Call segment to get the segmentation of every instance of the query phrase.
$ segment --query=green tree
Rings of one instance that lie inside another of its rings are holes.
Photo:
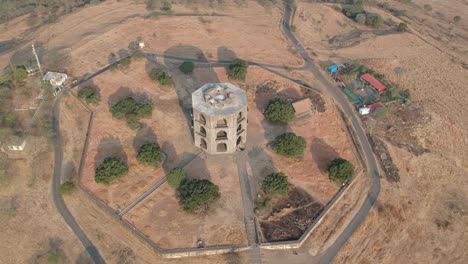
[[[127,126],[133,130],[137,130],[141,128],[142,126],[138,119],[135,115],[131,114],[126,116],[126,122]]]
[[[124,161],[119,158],[115,157],[107,157],[95,170],[95,183],[102,183],[109,184],[115,179],[125,176],[128,172],[128,165]]]
[[[99,92],[95,87],[91,86],[86,86],[78,91],[78,98],[85,100],[88,104],[91,104],[98,105],[101,99]]]
[[[159,68],[155,68],[150,72],[149,76],[151,80],[157,81],[162,85],[171,85],[172,83],[172,78],[163,70]]]
[[[174,189],[178,189],[182,183],[182,182],[186,180],[187,176],[187,174],[185,170],[181,168],[173,168],[166,177],[167,177],[168,185]]]
[[[229,66],[229,78],[231,79],[244,81],[246,77],[247,74],[248,62],[237,58],[233,60]]]
[[[8,127],[14,127],[16,123],[17,119],[16,115],[12,112],[10,112],[6,114],[4,118],[5,125]]]
[[[362,5],[354,5],[346,7],[343,10],[344,13],[347,17],[355,19],[354,18],[359,14],[361,14],[365,13],[364,9]]]
[[[110,110],[113,116],[118,119],[122,119],[127,117],[133,115],[137,118],[147,117],[151,115],[152,111],[152,105],[150,102],[146,103],[139,103],[135,101],[131,96],[126,98],[122,99],[112,106]]]
[[[71,181],[67,181],[67,182],[62,183],[59,188],[60,193],[63,195],[68,195],[72,194],[75,190],[76,189],[76,185],[72,182]]]
[[[276,173],[273,173],[267,176],[263,181],[262,186],[262,190],[267,194],[281,194],[283,195],[288,193],[288,181],[287,177],[284,173],[280,172]]]
[[[126,57],[120,60],[120,65],[125,66],[123,67],[128,67],[131,63],[131,57]]]
[[[161,166],[163,159],[163,153],[160,147],[157,143],[153,143],[149,142],[144,144],[140,147],[140,148],[136,158],[141,163],[154,166],[157,167]]]
[[[343,183],[348,181],[353,177],[354,173],[354,167],[350,162],[346,160],[341,158],[337,158],[332,161],[329,165],[327,169],[329,176],[331,180],[336,182]]]
[[[399,23],[398,27],[398,31],[401,32],[406,32],[408,29],[408,27],[406,23],[402,22],[400,23]]]
[[[357,14],[355,18],[355,21],[360,24],[365,24],[366,20],[366,15],[364,14]]]
[[[164,1],[163,6],[162,4],[161,10],[166,11],[171,11],[172,7],[171,3],[168,1]]]
[[[193,71],[195,67],[195,64],[193,62],[189,61],[185,61],[179,66],[179,70],[185,74],[191,74]]]
[[[432,11],[432,6],[429,4],[425,4],[423,7],[425,11]]]
[[[287,132],[277,137],[273,142],[272,146],[275,151],[279,154],[284,156],[295,157],[302,156],[304,152],[306,146],[306,142],[304,138],[300,136],[298,136],[291,132]]]
[[[384,21],[383,22],[383,18],[378,14],[372,13],[368,13],[366,16],[366,24],[369,25],[374,26],[372,27],[378,28],[382,26]]]
[[[454,16],[453,19],[454,23],[459,23],[461,21],[461,17],[459,16]]]
[[[23,67],[18,67],[14,69],[13,76],[16,82],[21,83],[23,82],[27,79],[28,75],[28,74],[25,68]]]
[[[179,190],[180,195],[179,200],[180,205],[183,210],[189,213],[206,212],[213,203],[217,201],[220,197],[219,187],[214,184],[208,180],[204,179],[193,179],[189,181],[186,181],[180,185]]]
[[[266,119],[275,122],[284,122],[286,123],[293,120],[295,117],[295,113],[291,103],[284,99],[278,98],[271,101],[270,102],[266,109],[264,114],[265,114]]]

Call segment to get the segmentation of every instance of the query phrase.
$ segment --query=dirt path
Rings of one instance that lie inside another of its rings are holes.
[[[68,225],[79,239],[85,248],[87,252],[91,258],[96,264],[105,263],[100,254],[96,248],[83,231],[78,224],[68,209],[60,193],[59,189],[61,181],[62,158],[63,158],[62,144],[60,134],[59,123],[60,103],[61,99],[59,94],[55,102],[54,109],[54,129],[56,137],[55,152],[54,171],[52,183],[52,192],[54,203],[58,211]]]

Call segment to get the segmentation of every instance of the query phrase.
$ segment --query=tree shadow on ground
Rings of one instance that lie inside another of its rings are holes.
[[[319,138],[314,138],[311,145],[311,150],[312,156],[317,165],[317,166],[321,172],[326,172],[328,166],[332,160],[339,157],[339,155],[335,150],[335,149],[326,143],[323,139]]]
[[[255,197],[258,192],[260,191],[262,182],[264,178],[268,175],[277,171],[276,167],[274,165],[272,158],[263,147],[254,146],[249,150],[248,155],[248,161],[252,171],[252,175],[251,188]]]
[[[223,47],[218,47],[217,52],[217,57],[219,61],[231,61],[237,57],[236,53],[232,50],[226,47],[222,46]]]
[[[117,157],[121,159],[127,163],[128,159],[120,140],[118,138],[112,137],[108,137],[103,139],[102,139],[97,148],[97,152],[95,156],[95,166],[96,168],[102,163],[105,158],[110,157]]]
[[[171,75],[173,79],[173,83],[179,102],[179,104],[182,109],[188,125],[191,130],[191,134],[193,135],[192,130],[193,123],[192,112],[192,93],[207,82],[219,82],[218,76],[214,70],[206,64],[208,60],[202,49],[189,45],[177,45],[167,49],[164,53],[165,56],[169,56],[165,58],[163,62],[166,67],[171,70]],[[195,59],[195,71],[191,74],[185,74],[181,73],[178,67],[183,61],[171,59],[170,56],[184,57]]]
[[[207,161],[204,157],[199,156],[193,160],[185,169],[187,172],[187,178],[190,179],[206,179],[211,181],[211,173],[207,166]]]
[[[76,166],[75,165],[73,161],[69,160],[67,161],[66,161],[62,168],[62,180],[63,182],[72,181],[75,177],[77,174]]]
[[[138,130],[136,135],[133,140],[133,147],[135,148],[136,152],[138,152],[142,145],[146,143],[157,143],[157,138],[154,132],[151,127],[150,127],[145,124],[143,124],[141,128]]]

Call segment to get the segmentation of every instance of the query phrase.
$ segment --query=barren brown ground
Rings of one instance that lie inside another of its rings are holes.
[[[53,147],[51,141],[43,137],[29,136],[23,158],[9,161],[12,170],[8,180],[0,185],[0,220],[3,224],[0,245],[2,254],[1,263],[46,263],[49,255],[56,250],[62,257],[61,263],[75,263],[78,259],[86,260],[84,249],[79,241],[58,213],[52,200],[51,183],[53,168]],[[60,120],[75,122],[69,119],[77,112],[64,110]]]
[[[82,184],[107,204],[114,209],[122,209],[129,204],[140,195],[152,184],[163,177],[167,171],[193,156],[198,151],[191,143],[191,135],[187,122],[178,102],[176,91],[168,87],[160,87],[147,76],[145,59],[133,63],[127,70],[114,72],[107,72],[96,78],[91,83],[99,89],[102,99],[101,103],[93,109],[95,114],[83,171]],[[118,120],[112,117],[108,107],[121,99],[135,94],[141,97],[150,96],[154,107],[151,118],[142,119],[143,127],[137,131],[132,130],[126,125],[125,120]],[[127,160],[130,169],[128,175],[109,185],[97,184],[94,180],[95,167],[102,162],[104,158],[110,156],[117,156]],[[167,159],[162,167],[155,168],[138,164],[136,155],[139,148],[145,141],[156,141],[167,155]]]
[[[186,214],[179,206],[176,192],[168,184],[164,184],[137,207],[125,215],[126,219],[161,247],[167,249],[172,248],[197,247],[197,240],[201,239],[207,246],[230,244],[245,245],[247,241],[244,224],[244,216],[241,198],[240,184],[234,157],[223,155],[196,159],[185,168],[189,178],[207,179],[220,187],[221,199],[205,214]]]
[[[399,262],[403,259],[411,259],[415,262],[442,263],[464,263],[468,257],[462,248],[467,248],[468,240],[466,231],[468,192],[466,181],[468,166],[466,162],[468,137],[468,120],[463,113],[464,106],[468,105],[464,89],[467,72],[457,60],[411,33],[382,36],[362,41],[357,45],[331,51],[324,50],[320,51],[320,46],[309,46],[313,51],[316,47],[321,53],[321,59],[341,62],[352,60],[356,60],[386,75],[389,80],[410,91],[415,104],[424,106],[424,115],[430,115],[430,122],[410,121],[398,129],[409,130],[416,143],[430,152],[417,156],[386,141],[390,153],[401,174],[400,182],[392,184],[383,179],[381,193],[376,207],[336,259],[337,263],[351,262],[356,263],[386,263]],[[384,127],[376,126],[371,128],[375,135],[384,139],[389,132]],[[300,39],[314,45],[310,39],[298,29]],[[457,14],[446,5],[447,17]],[[453,45],[465,45],[455,37]],[[448,52],[451,48],[437,43],[437,47],[441,47]],[[321,24],[331,23],[325,16]],[[435,9],[436,5],[442,9],[442,4],[431,3]],[[408,10],[410,15],[422,15]],[[422,6],[422,0],[417,2]],[[464,10],[466,5],[458,10]],[[467,30],[463,28],[454,30]]]

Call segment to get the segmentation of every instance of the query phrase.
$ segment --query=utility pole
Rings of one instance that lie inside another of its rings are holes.
[[[43,76],[41,65],[37,54],[33,43],[32,45],[32,51],[35,57],[37,64],[38,67],[42,77],[42,74]]]

